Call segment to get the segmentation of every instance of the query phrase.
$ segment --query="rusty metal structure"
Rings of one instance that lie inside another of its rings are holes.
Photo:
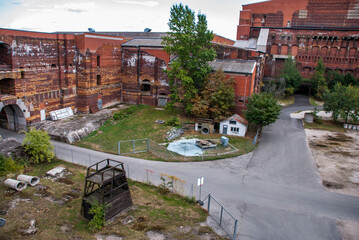
[[[121,212],[131,207],[132,205],[132,200],[129,187],[127,181],[123,163],[118,161],[107,158],[99,162],[88,167],[85,182],[84,192],[82,202],[81,212],[85,218],[92,220],[93,216],[89,212],[93,203],[96,202],[105,206],[105,219],[106,221],[112,218]]]

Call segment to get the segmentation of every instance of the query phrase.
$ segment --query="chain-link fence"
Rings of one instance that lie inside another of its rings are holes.
[[[119,155],[137,153],[143,152],[147,152],[158,158],[169,161],[200,161],[219,158],[228,157],[234,156],[242,153],[246,153],[252,150],[254,146],[251,142],[245,142],[241,144],[239,149],[230,144],[229,142],[227,146],[221,146],[221,139],[211,139],[217,146],[210,149],[202,150],[201,154],[194,156],[186,156],[186,152],[182,155],[175,152],[171,151],[166,148],[166,144],[160,144],[150,139],[137,139],[133,140],[119,141],[118,144],[118,151]]]

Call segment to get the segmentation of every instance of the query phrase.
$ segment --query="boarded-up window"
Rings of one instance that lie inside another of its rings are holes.
[[[272,45],[271,48],[271,54],[275,55],[278,54],[278,45]]]
[[[316,54],[318,53],[319,47],[317,46],[313,46],[312,51],[315,55]]]
[[[338,49],[336,47],[332,47],[330,50],[330,55],[331,57],[335,57]]]
[[[349,55],[350,57],[354,57],[356,55],[357,49],[355,48],[351,48],[349,51]]]
[[[281,55],[287,55],[288,53],[288,46],[286,45],[282,45],[281,51]]]
[[[292,46],[291,49],[291,53],[289,53],[293,56],[294,56],[298,55],[298,46]]]
[[[347,49],[348,48],[340,48],[340,56],[343,57],[346,55]]]

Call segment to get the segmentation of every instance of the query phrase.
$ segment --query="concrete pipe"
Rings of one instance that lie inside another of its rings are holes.
[[[31,186],[35,186],[36,185],[40,182],[40,178],[38,177],[32,176],[21,174],[17,176],[17,180],[26,182],[27,183],[31,185]]]
[[[27,187],[27,183],[25,182],[12,179],[6,179],[4,183],[5,185],[6,186],[18,191],[22,191],[23,190]]]

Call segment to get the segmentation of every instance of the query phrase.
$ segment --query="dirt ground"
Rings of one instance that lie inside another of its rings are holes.
[[[306,129],[307,140],[311,149],[317,165],[323,184],[327,190],[349,195],[359,196],[359,131],[353,130],[348,130],[344,133],[333,132],[322,130]],[[357,222],[337,220],[337,225],[343,240],[359,240],[359,223]]]
[[[344,133],[333,132],[321,130],[306,129],[307,140],[317,164],[318,170],[321,176],[324,186],[330,191],[351,195],[359,196],[359,131],[353,130],[348,130]]]

